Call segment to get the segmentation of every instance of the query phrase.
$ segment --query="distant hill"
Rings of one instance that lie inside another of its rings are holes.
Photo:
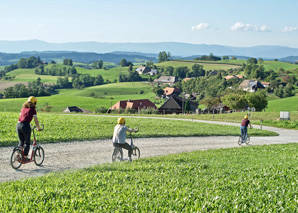
[[[117,64],[122,60],[120,59],[125,59],[134,63],[144,63],[149,60],[156,61],[157,54],[154,58],[154,55],[148,56],[146,54],[136,53],[124,53],[118,52],[112,53],[108,53],[100,54],[102,53],[82,52],[57,51],[52,51],[40,52],[35,51],[31,52],[11,53],[0,53],[0,65],[3,66],[13,64],[17,62],[21,58],[28,58],[32,56],[39,57],[45,62],[49,62],[53,60],[57,62],[62,62],[65,58],[72,59],[74,62],[91,63],[97,60],[102,60],[106,62],[112,62]]]
[[[169,52],[173,55],[183,57],[195,55],[208,55],[212,53],[217,56],[221,56],[225,55],[232,56],[260,57],[268,59],[283,58],[290,56],[298,56],[298,48],[293,48],[282,46],[265,46],[243,47],[236,47],[216,45],[196,44],[173,42],[136,43],[117,43],[95,42],[80,42],[58,43],[50,43],[38,40],[12,41],[2,41],[0,43],[0,52],[13,53],[18,53],[26,51],[71,51],[82,52],[105,53],[109,53],[117,51],[126,52],[136,52],[157,54],[161,51]]]

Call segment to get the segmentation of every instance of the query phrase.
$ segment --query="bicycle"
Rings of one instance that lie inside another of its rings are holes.
[[[242,136],[240,135],[238,139],[238,144],[241,145],[243,144],[242,140]],[[250,142],[250,136],[247,135],[245,144],[247,144],[247,146]]]
[[[123,149],[119,147],[114,147],[114,150],[112,154],[112,162],[119,162],[127,160],[123,158]],[[130,146],[131,146],[133,151],[132,152],[132,158],[134,158],[139,159],[140,157],[140,150],[137,146],[136,147],[133,143],[132,135],[130,131]],[[140,130],[137,128],[136,127],[135,132],[137,132]]]
[[[238,139],[238,145],[242,145],[243,144],[242,135],[240,135]],[[247,132],[246,139],[245,145],[246,144],[247,146],[250,142],[250,137]],[[252,125],[251,128],[249,129],[252,129]]]
[[[41,146],[37,144],[34,130],[38,128],[35,126],[32,127],[33,137],[33,145],[30,159],[29,160],[25,160],[24,157],[24,147],[22,146],[15,146],[12,152],[10,161],[12,168],[16,170],[16,169],[20,168],[21,165],[24,164],[30,163],[34,161],[34,162],[37,166],[41,166],[44,160],[44,150]],[[44,125],[42,123],[42,129],[40,129],[41,132],[44,128]]]

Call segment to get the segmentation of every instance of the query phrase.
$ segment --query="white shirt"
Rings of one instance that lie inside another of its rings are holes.
[[[118,124],[118,125],[115,126],[113,136],[112,142],[115,143],[119,143],[123,144],[126,143],[126,131],[128,128],[126,126]]]

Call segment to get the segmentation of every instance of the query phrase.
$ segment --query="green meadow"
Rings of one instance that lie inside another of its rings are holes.
[[[38,140],[42,143],[49,143],[71,141],[93,140],[100,139],[108,139],[112,137],[114,127],[117,123],[117,116],[100,116],[92,115],[70,114],[38,113],[38,118],[40,123],[44,124],[45,130],[37,133],[38,135]],[[126,124],[132,128],[139,127],[140,131],[134,137],[176,137],[180,136],[184,137],[197,136],[228,136],[230,135],[239,136],[239,127],[219,125],[201,123],[189,121],[185,121],[162,119],[157,120],[155,119],[128,117],[126,119]],[[4,113],[0,112],[0,131],[1,135],[0,142],[0,146],[15,145],[17,144],[17,136],[15,131],[15,127],[20,113]],[[278,134],[273,132],[256,129],[251,129],[248,133],[252,136],[274,136]]]
[[[145,83],[139,82],[124,82],[122,83],[113,83],[97,86],[86,88],[83,90],[72,89],[68,89],[58,90],[59,94],[48,96],[42,97],[38,97],[38,109],[41,110],[43,106],[47,103],[52,107],[52,112],[61,112],[68,106],[76,106],[90,111],[94,111],[97,108],[103,107],[108,108],[116,103],[121,100],[125,100],[132,99],[130,100],[141,99],[149,99],[154,102],[155,96],[152,90],[150,85]],[[0,99],[0,112],[9,111],[16,112],[20,111],[22,105],[26,100],[26,98],[18,98],[16,99]],[[92,97],[89,95],[93,92],[97,98]]]
[[[284,98],[280,99],[276,99],[268,101],[268,105],[266,111],[269,112],[289,111],[298,111],[298,96],[294,96],[292,97]]]
[[[298,144],[286,144],[284,145],[256,146],[250,146],[239,148],[198,151],[137,160],[130,163],[122,163],[104,164],[80,170],[49,174],[40,177],[10,182],[0,183],[0,208],[2,212],[145,212],[298,212],[297,200],[298,192],[297,176],[298,170],[297,160]]]
[[[156,66],[159,67],[164,67],[171,66],[175,68],[178,67],[188,67],[190,70],[195,63],[202,65],[206,71],[213,70],[227,70],[233,68],[239,68],[240,66],[241,65],[227,64],[209,63],[198,62],[194,61],[166,61],[168,62],[157,63]]]

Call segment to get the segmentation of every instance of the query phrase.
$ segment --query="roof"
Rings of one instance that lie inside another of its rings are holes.
[[[157,108],[154,103],[153,103],[148,99],[140,99],[138,100],[131,100],[119,101],[111,107],[109,109],[113,110],[117,110],[121,108],[123,109],[130,108],[136,109],[151,108],[157,109]]]
[[[270,85],[270,82],[261,82],[262,85]]]
[[[183,105],[184,105],[184,108],[187,101],[186,99],[183,99],[177,96],[171,96],[159,109],[159,111],[169,111],[181,113]],[[197,109],[198,105],[197,103],[190,101],[190,106],[193,111],[195,111]]]
[[[249,80],[245,80],[238,86],[241,88],[252,88],[250,89],[257,88],[264,88],[264,87],[259,81]]]
[[[62,111],[65,112],[74,112],[79,113],[77,112],[82,113],[93,113],[91,111],[84,109],[74,106],[69,107],[69,106],[64,110]]]
[[[143,71],[147,68],[145,67],[139,67],[135,70],[138,71]]]
[[[191,78],[184,78],[183,81],[187,81],[193,79]]]
[[[229,76],[223,77],[227,80],[229,80],[233,78],[243,79],[245,77],[242,75],[231,75],[233,76]]]
[[[175,83],[176,79],[176,77],[174,76],[160,76],[159,78],[154,80],[154,82],[167,83]]]

